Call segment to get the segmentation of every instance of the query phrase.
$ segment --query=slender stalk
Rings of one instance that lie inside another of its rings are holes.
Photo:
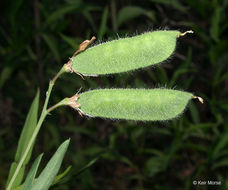
[[[32,145],[34,142],[41,127],[44,120],[49,112],[56,108],[58,104],[54,105],[56,106],[51,107],[51,109],[47,110],[47,107],[51,93],[52,90],[56,80],[62,73],[66,72],[65,68],[65,64],[62,68],[56,75],[49,83],[48,92],[47,90],[45,102],[42,110],[41,115],[38,122],[36,127],[28,144],[25,151],[22,156],[18,164],[13,176],[12,177],[6,189],[7,190],[11,190],[13,183],[15,180],[26,158]],[[62,102],[61,100],[60,104]]]
[[[59,78],[60,75],[68,71],[66,69],[66,63],[61,69],[50,82],[51,83],[53,84],[53,87],[56,81],[58,77]]]
[[[58,103],[48,109],[47,108],[47,113],[51,113],[50,112],[58,107],[63,106],[67,104],[67,99],[69,98],[66,98],[62,100]]]

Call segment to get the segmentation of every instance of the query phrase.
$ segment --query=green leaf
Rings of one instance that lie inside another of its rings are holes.
[[[189,108],[191,115],[192,119],[196,125],[197,124],[200,123],[200,120],[198,111],[195,105],[193,104],[195,103],[190,102],[189,104]]]
[[[13,27],[17,27],[14,25],[16,24],[18,11],[19,11],[24,2],[24,0],[19,0],[17,1],[13,2],[15,3],[9,3],[10,5],[10,9],[9,11],[8,9],[10,18],[11,24],[11,28],[12,26],[14,30],[15,28]]]
[[[40,154],[34,162],[26,178],[25,182],[23,186],[23,190],[29,190],[31,189],[34,182],[34,181],[36,174],[38,168],[43,155],[44,154]]]
[[[19,161],[21,158],[26,148],[29,141],[30,140],[37,123],[38,113],[39,103],[39,99],[40,93],[38,89],[36,96],[35,99],[34,99],[30,109],[24,125],[21,135],[19,140],[18,147],[15,158],[15,161]],[[31,155],[31,150],[27,157],[24,163],[27,164],[29,160]]]
[[[52,157],[49,161],[46,166],[37,179],[35,183],[32,187],[32,190],[47,190],[52,184],[58,172],[62,162],[64,156],[68,147],[70,140],[68,139],[60,145],[60,146]]]
[[[65,6],[62,7],[53,12],[49,15],[47,20],[46,21],[44,25],[44,27],[46,27],[52,23],[57,23],[57,19],[58,19],[65,16],[67,14],[69,14],[75,12],[76,9],[80,6],[80,2],[78,3]]]
[[[153,19],[155,18],[149,14],[148,13],[150,12],[138,6],[126,6],[122,8],[119,12],[117,18],[117,23],[118,27],[127,22],[127,21],[137,17],[143,15],[147,16]]]
[[[31,106],[24,125],[18,144],[17,151],[15,156],[15,160],[13,164],[11,166],[10,172],[8,177],[7,184],[8,184],[14,173],[17,165],[18,163],[25,151],[28,143],[32,135],[37,123],[38,112],[39,104],[39,90],[38,90],[36,95]],[[23,178],[24,174],[25,165],[27,164],[30,159],[33,147],[34,146],[32,146],[24,162],[22,167],[19,172],[19,174],[13,184],[12,187],[16,187],[16,186],[20,185],[21,182]]]
[[[145,173],[149,176],[153,176],[158,173],[164,171],[166,169],[167,161],[166,154],[165,156],[162,152],[161,155],[151,157],[151,158],[147,160],[144,167],[145,167]]]
[[[98,38],[101,38],[106,32],[107,23],[108,15],[108,7],[106,6],[103,12],[101,23],[98,34]]]
[[[83,172],[94,164],[99,158],[97,158],[99,157],[95,158],[92,160],[82,168],[75,174],[74,175],[74,176],[78,176],[79,175]]]
[[[170,88],[171,87],[175,85],[175,83],[179,77],[183,74],[190,72],[194,72],[194,70],[189,68],[190,62],[191,64],[192,56],[192,50],[193,49],[189,48],[187,57],[185,61],[181,64],[180,65],[176,70],[175,68],[175,71],[169,83]]]
[[[68,166],[66,170],[62,173],[55,177],[55,179],[52,185],[59,183],[61,180],[63,178],[68,174],[71,169],[72,166]]]
[[[94,32],[95,30],[97,33],[97,28],[93,17],[90,12],[91,11],[95,11],[100,10],[100,7],[94,6],[90,7],[87,7],[85,10],[84,9],[82,13],[83,15],[89,23],[91,26]]]
[[[4,67],[1,72],[0,77],[0,88],[2,88],[2,87],[5,83],[10,77],[12,72],[13,72],[13,68],[9,67]]]
[[[220,157],[220,154],[225,147],[228,143],[228,133],[227,133],[223,134],[223,135],[219,137],[219,140],[213,151],[212,158],[214,160]]]
[[[210,34],[213,39],[217,42],[219,41],[220,29],[220,23],[221,15],[222,11],[223,11],[221,7],[217,7],[215,10],[215,11],[212,17],[211,23]]]
[[[212,168],[215,169],[222,167],[223,167],[223,168],[228,166],[228,159],[226,158],[224,159],[223,159],[219,161],[217,161],[214,163]]]
[[[61,62],[61,60],[57,44],[55,38],[54,38],[50,35],[45,34],[41,34],[42,37],[50,49],[56,61],[59,63]]]
[[[149,0],[156,3],[159,3],[171,6],[176,9],[182,12],[186,12],[187,11],[185,7],[182,5],[176,0]]]
[[[60,37],[68,44],[74,49],[77,49],[78,46],[82,40],[76,39],[73,38],[65,35],[61,33],[59,33]]]
[[[18,173],[18,174],[12,186],[12,189],[20,185],[22,181],[24,176],[25,166],[22,166]],[[18,163],[19,162],[13,162],[11,165],[9,174],[7,182],[7,186],[14,173],[17,167]]]

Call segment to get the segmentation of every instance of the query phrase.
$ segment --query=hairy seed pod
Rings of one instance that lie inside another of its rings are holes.
[[[95,46],[88,49],[81,53],[76,56],[72,57],[72,70],[85,76],[92,76],[110,74],[119,73],[142,68],[159,63],[165,60],[171,56],[175,49],[176,45],[176,39],[181,36],[185,35],[186,33],[181,33],[178,31],[155,31],[153,32],[148,32],[137,36],[125,38],[104,43]],[[186,31],[188,33],[192,33],[192,31]]]
[[[142,89],[102,89],[98,90],[92,90],[75,96],[73,101],[67,104],[76,109],[83,114],[94,117],[99,117],[117,119],[138,120],[147,121],[151,121],[168,120],[176,117],[183,112],[188,102],[192,98],[198,98],[189,93],[181,91],[168,89],[154,89],[150,90]]]

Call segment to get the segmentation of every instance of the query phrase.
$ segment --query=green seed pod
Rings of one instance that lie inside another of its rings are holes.
[[[99,90],[94,90],[88,91],[84,93],[76,95],[68,100],[68,105],[76,109],[83,114],[94,117],[99,117],[117,119],[139,120],[146,121],[151,121],[168,120],[176,117],[183,112],[188,102],[192,98],[198,98],[200,97],[195,97],[190,93],[185,92],[176,90],[166,89],[154,89],[150,90],[140,89],[103,89]]]
[[[85,76],[92,76],[119,73],[142,68],[159,63],[165,60],[171,56],[175,49],[176,45],[176,39],[181,36],[185,35],[186,33],[180,33],[179,31],[155,31],[153,32],[148,32],[134,37],[130,37],[112,41],[100,44],[96,46],[90,48],[81,53],[76,56],[72,57],[72,69],[75,73],[79,73]],[[189,31],[187,33],[193,33]]]

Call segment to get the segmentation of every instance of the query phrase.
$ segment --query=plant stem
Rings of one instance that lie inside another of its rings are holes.
[[[57,79],[57,77],[58,79],[60,75],[68,71],[66,69],[66,63],[61,69],[50,82],[51,83],[52,83],[54,87],[55,82]]]
[[[41,115],[35,129],[27,146],[25,151],[22,156],[18,164],[13,176],[12,177],[6,189],[7,190],[11,190],[13,183],[15,180],[26,158],[28,154],[30,149],[35,141],[35,140],[40,129],[44,120],[49,112],[56,108],[58,104],[57,104],[49,109],[47,111],[47,107],[51,93],[52,90],[55,83],[55,82],[59,76],[65,72],[66,72],[65,68],[65,64],[61,69],[56,75],[49,83],[48,92],[47,90],[45,102],[42,110]],[[60,104],[62,101],[59,103]]]
[[[48,109],[47,110],[47,114],[58,107],[63,106],[67,104],[67,98],[66,98],[62,100],[53,106]]]

